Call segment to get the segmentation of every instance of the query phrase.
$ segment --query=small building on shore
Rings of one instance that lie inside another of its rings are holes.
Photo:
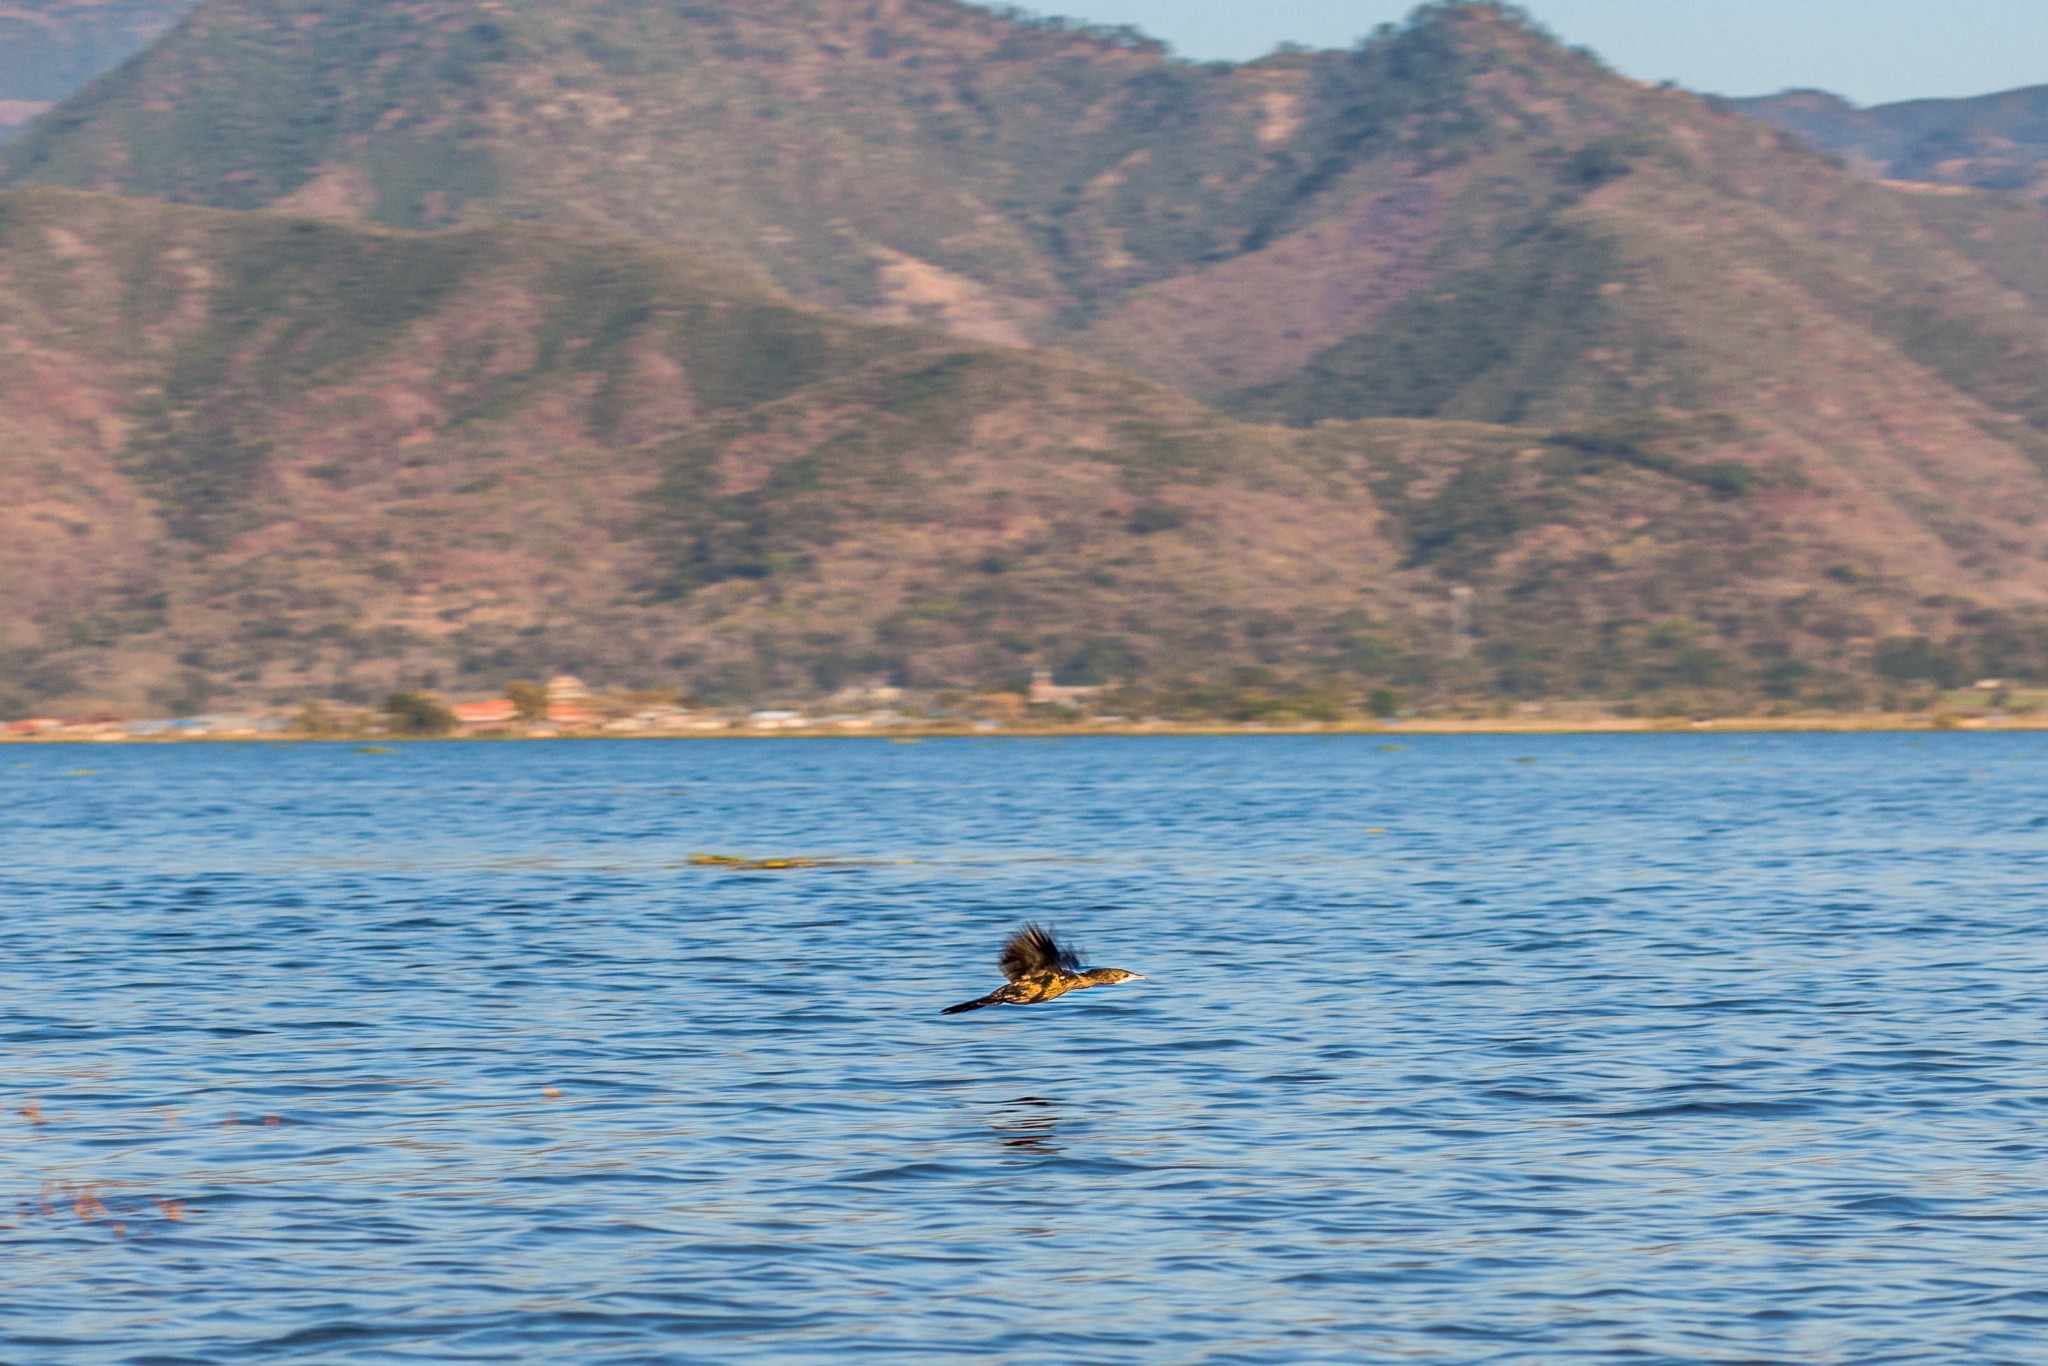
[[[509,699],[499,698],[485,701],[454,704],[451,710],[458,724],[467,727],[480,727],[510,724],[518,719],[519,713],[517,705]]]
[[[1039,668],[1034,670],[1028,693],[1028,701],[1034,705],[1069,705],[1091,699],[1104,690],[1099,686],[1063,685],[1056,684],[1049,669]]]

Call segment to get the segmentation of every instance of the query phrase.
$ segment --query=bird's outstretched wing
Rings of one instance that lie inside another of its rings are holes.
[[[1069,948],[1062,946],[1047,929],[1033,924],[1025,927],[1010,938],[1005,945],[999,960],[1000,968],[1007,980],[1015,981],[1029,974],[1049,970],[1077,972],[1080,966],[1078,955]]]

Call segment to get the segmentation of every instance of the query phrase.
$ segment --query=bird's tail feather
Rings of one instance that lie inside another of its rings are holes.
[[[998,1003],[997,993],[981,998],[942,1009],[942,1014],[949,1015],[967,1012],[990,1006]]]

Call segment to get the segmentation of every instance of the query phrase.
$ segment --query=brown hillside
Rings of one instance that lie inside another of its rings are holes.
[[[1058,355],[975,346],[914,329],[858,325],[798,307],[723,269],[649,245],[519,226],[427,235],[41,190],[0,196],[0,580],[0,707],[194,706],[318,695],[370,698],[400,684],[471,688],[566,666],[602,683],[683,686],[712,699],[804,697],[877,676],[930,688],[998,686],[1043,661],[1073,680],[1125,679],[1152,692],[1140,705],[1252,714],[1354,705],[1374,686],[1411,696],[1643,696],[1654,706],[1866,701],[1978,671],[2048,676],[2037,616],[2039,476],[2016,464],[1951,477],[1872,450],[1786,462],[1762,454],[1740,419],[1676,419],[1544,430],[1410,419],[1325,423],[1308,432],[1242,426],[1149,383]],[[1983,227],[1985,262],[2032,289],[2025,222]],[[1469,634],[1453,631],[1452,588],[1473,589]]]
[[[1297,53],[1239,67],[1180,63],[1134,34],[1019,20],[951,0],[548,0],[547,4],[470,0],[211,0],[143,60],[71,102],[12,151],[0,172],[10,184],[59,184],[227,207],[274,206],[416,228],[511,217],[648,237],[758,271],[802,299],[876,320],[925,321],[980,340],[1060,342],[1208,396],[1283,378],[1428,280],[1477,168],[1497,149],[1575,148],[1628,120],[1633,90],[1489,4],[1432,4],[1415,25],[1354,52]]]
[[[1133,36],[1021,22],[943,0],[408,0],[211,0],[150,53],[67,104],[6,153],[7,176],[238,208],[284,204],[320,221],[40,191],[9,198],[0,250],[6,573],[12,581],[0,682],[15,702],[371,694],[400,682],[467,686],[554,667],[736,699],[807,695],[856,676],[969,689],[1048,663],[1073,679],[1129,678],[1211,709],[1322,707],[1385,685],[1409,695],[1642,696],[1668,707],[1800,699],[1851,705],[1972,675],[2048,675],[2037,620],[2048,591],[2048,215],[2017,200],[1879,186],[1714,103],[1618,79],[1494,4],[1441,3],[1354,53],[1291,53],[1239,68],[1179,64]],[[1030,339],[1091,351],[1096,361],[1001,345]],[[1469,637],[1451,631],[1459,588],[1473,589]],[[805,304],[751,282],[758,268]]]
[[[802,311],[719,269],[647,247],[522,228],[417,236],[42,191],[0,199],[1,477],[9,493],[0,540],[10,705],[104,702],[189,707],[214,699],[376,694],[400,683],[487,686],[510,674],[571,666],[607,683],[686,684],[709,696],[803,695],[877,674],[929,686],[997,683],[1040,660],[1087,669],[1202,669],[1243,650],[1243,624],[1267,610],[1291,632],[1328,625],[1394,565],[1368,496],[1273,435],[1233,427],[1183,398],[1057,357],[978,349],[912,330],[863,328]]]
[[[1951,225],[1712,102],[1618,78],[1496,4],[1446,0],[1354,52],[1291,53],[1240,66],[1179,63],[1134,35],[1025,22],[947,0],[410,0],[211,0],[144,58],[71,102],[8,152],[0,171],[11,184],[61,184],[230,207],[278,206],[411,228],[512,218],[645,237],[758,271],[801,299],[867,319],[928,322],[978,340],[1061,344],[1249,413],[1304,423],[1331,416],[1446,416],[1542,422],[1679,410],[1739,410],[1771,445],[1778,418],[1748,401],[1763,368],[1740,299],[1797,313],[1839,343],[1794,349],[1763,381],[1817,393],[1889,430],[1914,425],[1856,398],[1867,367],[1841,375],[1818,357],[1871,349],[1968,389],[1975,362],[1924,329],[2034,347],[2034,317],[2020,320]],[[1808,438],[1788,431],[1781,454],[1795,456]]]

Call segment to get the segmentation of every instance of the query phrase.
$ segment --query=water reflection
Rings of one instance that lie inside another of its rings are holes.
[[[996,1106],[988,1124],[1001,1136],[1001,1146],[1053,1156],[1065,1150],[1063,1145],[1055,1140],[1056,1132],[1064,1118],[1055,1102],[1035,1096],[1025,1096]]]

